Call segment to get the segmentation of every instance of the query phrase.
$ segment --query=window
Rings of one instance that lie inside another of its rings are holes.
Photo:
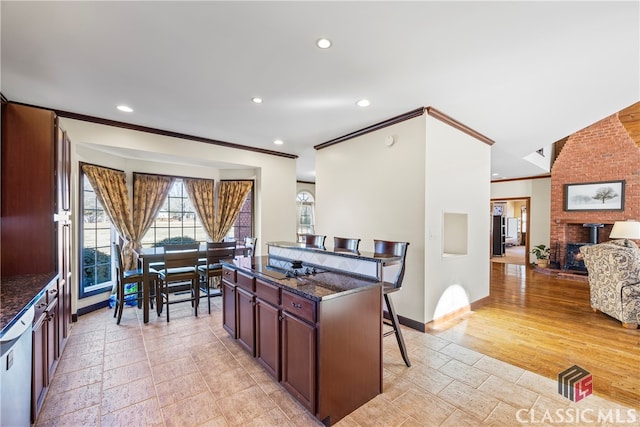
[[[298,223],[297,230],[297,234],[314,234],[314,197],[309,191],[301,191],[297,196]]]
[[[205,242],[208,240],[208,236],[196,214],[187,192],[181,179],[176,179],[174,182],[164,203],[157,215],[152,225],[143,238],[141,243],[143,247],[149,247],[162,246],[166,244],[177,244],[184,243]]]
[[[245,237],[254,237],[253,230],[253,192],[254,188],[253,184],[244,202],[240,212],[234,224],[225,236],[225,240],[233,240],[243,242]]]
[[[80,290],[80,299],[112,288],[113,270],[112,266],[111,243],[115,240],[116,234],[111,222],[106,214],[86,176],[82,173],[83,190],[81,194],[82,218],[81,240],[80,244],[82,248]]]

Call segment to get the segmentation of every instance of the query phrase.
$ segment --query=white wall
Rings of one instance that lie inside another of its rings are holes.
[[[70,119],[61,119],[61,125],[67,132],[72,143],[72,209],[77,219],[78,205],[78,162],[86,162],[124,170],[127,175],[129,195],[132,196],[132,172],[169,174],[178,176],[203,177],[216,179],[255,179],[255,199],[256,235],[259,240],[259,251],[264,251],[266,241],[295,240],[296,208],[295,204],[296,190],[296,180],[295,159],[163,136]],[[77,302],[77,274],[74,274],[74,312],[79,308],[96,303],[92,297]],[[77,255],[78,241],[78,221],[74,221],[73,252]],[[72,267],[74,272],[78,271],[78,258],[74,254]],[[105,300],[103,296],[98,296],[99,301]]]
[[[409,242],[406,271],[402,291],[393,295],[398,314],[422,323],[433,320],[438,303],[452,296],[445,304],[449,309],[460,302],[467,303],[487,296],[489,291],[489,236],[487,210],[489,205],[490,147],[428,116],[422,116],[316,151],[317,232],[329,236],[360,237],[362,251],[373,251],[373,239],[380,239]],[[469,254],[444,260],[442,253],[442,215],[445,210],[469,214]],[[390,147],[385,146],[385,136],[394,135],[396,142]]]
[[[424,169],[425,143],[425,123],[423,116],[316,151],[316,194],[318,202],[316,209],[316,233],[327,235],[328,247],[332,244],[334,236],[361,238],[360,249],[364,251],[373,251],[373,240],[377,239],[410,242],[407,254],[407,265],[402,290],[393,296],[399,314],[422,322],[424,317],[424,213],[425,173]],[[387,135],[395,135],[396,142],[391,148],[384,144]]]
[[[532,247],[540,244],[550,245],[550,216],[551,194],[551,177],[500,182],[493,182],[491,185],[491,199],[509,198],[526,197],[530,197],[530,210],[528,220],[528,229],[530,246]],[[529,262],[535,261],[535,256],[528,253]]]
[[[427,116],[426,149],[426,196],[425,203],[427,236],[424,267],[425,285],[425,318],[427,322],[462,308],[489,295],[489,231],[488,210],[490,195],[490,146],[434,118]],[[445,212],[450,213],[466,214],[468,223],[467,255],[443,256],[443,241],[447,237],[443,232],[443,216]]]

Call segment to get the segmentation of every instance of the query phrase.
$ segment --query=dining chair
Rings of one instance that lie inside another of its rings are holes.
[[[114,317],[117,317],[117,323],[119,326],[125,302],[136,302],[140,308],[144,300],[143,295],[143,273],[142,269],[138,269],[125,271],[123,267],[122,254],[122,248],[116,243],[112,243],[112,250],[115,257],[116,277],[116,288],[114,312]],[[149,274],[154,286],[158,278],[158,273],[151,268]],[[137,284],[135,292],[128,291],[128,284]],[[150,297],[150,302],[153,309],[153,303]]]
[[[220,288],[212,293],[212,288],[216,289],[215,278],[222,277],[222,266],[221,261],[227,259],[234,259],[236,251],[236,241],[229,242],[208,242],[206,250],[206,260],[204,265],[198,265],[198,271],[200,287],[200,291],[204,292],[206,296],[208,305],[208,312],[211,313],[211,305],[210,298],[222,295]]]
[[[256,244],[257,244],[257,238],[255,237],[245,237],[244,239],[245,255],[248,256],[254,256]]]
[[[393,330],[383,333],[383,337],[391,334],[395,334],[402,357],[407,367],[411,366],[400,326],[395,309],[389,294],[400,290],[403,282],[407,249],[409,244],[408,242],[399,242],[380,240],[374,239],[374,256],[396,256],[401,258],[397,263],[389,264],[383,267],[383,296],[387,309],[389,319],[384,318],[383,323],[393,328]],[[385,268],[387,272],[391,277],[385,277]]]
[[[197,314],[199,299],[199,283],[198,267],[199,243],[191,244],[169,245],[164,246],[164,269],[158,271],[159,278],[157,287],[156,296],[157,312],[159,316],[162,312],[163,306],[166,305],[166,314],[167,322],[170,322],[169,305],[190,301],[197,318]],[[188,290],[189,296],[182,297],[176,293],[181,290],[185,291]]]
[[[300,242],[305,243],[306,247],[311,247],[324,248],[324,243],[327,235],[305,234],[299,234],[298,237]]]
[[[334,251],[342,251],[347,252],[358,253],[358,249],[361,239],[357,238],[350,238],[334,237]]]

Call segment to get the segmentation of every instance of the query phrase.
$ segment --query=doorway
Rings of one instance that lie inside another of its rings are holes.
[[[491,262],[505,263],[522,265],[526,265],[528,261],[529,245],[529,223],[530,201],[529,197],[511,198],[491,199],[490,211],[491,217],[491,245],[490,258]]]

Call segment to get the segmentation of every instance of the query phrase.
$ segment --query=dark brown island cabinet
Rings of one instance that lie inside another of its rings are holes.
[[[327,426],[335,423],[382,392],[382,297],[380,283],[320,297],[303,292],[304,286],[296,287],[295,283],[305,284],[306,278],[288,278],[284,280],[272,280],[245,269],[237,269],[225,264],[222,277],[223,313],[223,326],[240,345],[263,366],[266,372],[277,381],[312,414]],[[312,280],[322,280],[321,274]]]
[[[27,301],[27,305],[35,307],[36,313],[33,326],[32,379],[32,423],[36,419],[49,384],[70,333],[71,321],[71,230],[70,197],[71,152],[69,139],[65,131],[59,126],[56,114],[48,110],[11,103],[2,103],[1,208],[2,223],[1,232],[2,249],[1,258],[2,285],[7,284],[2,290],[3,308],[1,329],[11,322],[7,302],[19,297]],[[19,289],[20,295],[9,295],[10,289]],[[13,307],[18,314],[25,306]],[[42,277],[43,281],[34,281],[34,277]],[[21,284],[9,287],[8,283]]]

